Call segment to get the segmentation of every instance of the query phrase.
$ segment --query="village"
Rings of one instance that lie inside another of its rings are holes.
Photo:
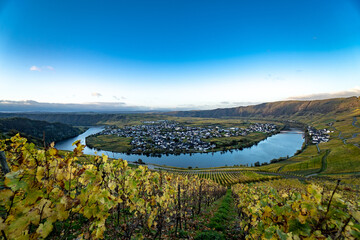
[[[308,125],[307,131],[308,129],[308,134],[309,134],[311,138],[311,142],[314,144],[318,144],[324,142],[328,142],[330,138],[329,134],[330,132],[331,131],[327,129],[323,129],[317,130],[316,128],[309,126]]]
[[[107,127],[106,129],[95,135],[116,135],[120,137],[132,138],[131,143],[132,148],[131,153],[177,153],[200,152],[207,152],[216,148],[216,144],[205,141],[202,139],[220,138],[224,137],[245,136],[250,133],[254,132],[273,133],[278,130],[276,124],[264,123],[255,123],[246,128],[230,127],[232,128],[222,128],[218,126],[196,127],[185,126],[175,121],[161,120],[156,121],[145,121],[142,125],[128,126],[122,128],[118,128],[114,126]]]

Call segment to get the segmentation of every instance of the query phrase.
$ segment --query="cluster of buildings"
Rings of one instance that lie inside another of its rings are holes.
[[[330,139],[330,135],[329,137],[330,130],[326,129],[322,129],[318,130],[316,128],[309,126],[308,125],[307,131],[308,129],[308,134],[309,134],[311,138],[311,142],[314,144],[316,144],[324,142],[328,142]]]
[[[244,129],[245,131],[249,133],[250,132],[260,132],[269,133],[273,133],[277,131],[277,125],[269,123],[255,123],[251,125],[248,128]]]
[[[96,135],[115,135],[122,137],[132,138],[131,145],[132,147],[131,152],[136,153],[173,153],[196,152],[206,152],[217,147],[215,144],[202,140],[204,139],[237,136],[244,136],[252,132],[262,132],[269,133],[277,131],[276,125],[267,123],[255,123],[245,129],[239,128],[222,128],[217,126],[201,127],[193,127],[181,125],[180,123],[174,121],[162,120],[156,121],[145,121],[142,125],[128,126],[123,128],[109,127]]]

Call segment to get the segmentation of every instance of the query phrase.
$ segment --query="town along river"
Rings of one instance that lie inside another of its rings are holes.
[[[282,157],[292,156],[301,148],[304,141],[302,132],[298,130],[291,130],[289,131],[283,131],[266,139],[251,147],[240,150],[235,150],[223,152],[198,153],[175,155],[161,155],[161,157],[154,157],[142,155],[121,153],[116,153],[107,151],[97,150],[86,147],[84,151],[85,154],[95,154],[96,151],[99,156],[103,153],[113,158],[121,158],[130,161],[136,161],[140,159],[148,164],[168,165],[169,166],[182,167],[186,168],[190,166],[194,168],[197,167],[201,168],[240,165],[250,165],[256,162],[270,162],[270,160]],[[90,135],[99,132],[103,130],[103,127],[90,127],[86,132],[74,138],[69,139],[56,143],[55,148],[62,150],[72,150],[73,148],[72,143],[77,140],[81,140],[81,144],[85,144],[85,138]]]

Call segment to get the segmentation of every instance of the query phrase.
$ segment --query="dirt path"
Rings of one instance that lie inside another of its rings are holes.
[[[345,138],[340,135],[342,135],[342,131],[339,130],[339,132],[338,138],[343,141],[344,144],[347,144],[347,140],[350,140],[356,138],[360,133],[353,133],[353,135],[349,138]],[[353,126],[360,129],[360,127],[358,126],[356,126],[357,119],[358,118],[354,117],[353,118],[352,126]],[[360,147],[359,144],[356,143],[352,145],[355,145],[353,146]],[[335,127],[332,126],[332,127],[334,131],[338,131]]]
[[[353,117],[353,120],[352,125],[355,127],[360,129],[360,127],[355,125],[357,121],[357,118],[355,117]]]

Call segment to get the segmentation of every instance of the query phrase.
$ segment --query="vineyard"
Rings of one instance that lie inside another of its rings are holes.
[[[152,171],[145,167],[131,168],[125,160],[112,160],[105,156],[89,156],[84,162],[83,147],[79,142],[74,142],[75,148],[72,152],[60,152],[52,146],[45,149],[39,149],[18,136],[0,142],[0,151],[4,151],[10,170],[4,177],[0,193],[0,239],[142,239],[325,239],[360,239],[360,205],[359,190],[332,180],[311,179],[305,180],[290,179],[243,170]]]
[[[244,232],[242,236],[247,239],[258,239],[263,238],[270,239],[275,236],[276,239],[360,239],[360,211],[359,192],[355,192],[348,189],[340,190],[338,181],[336,185],[325,183],[303,183],[297,180],[291,179],[284,179],[266,182],[250,184],[238,184],[233,186],[232,189],[236,202],[238,215],[241,220],[240,225]]]
[[[227,170],[219,170],[197,171],[184,171],[168,170],[169,173],[171,173],[183,176],[196,176],[205,179],[209,179],[219,184],[229,186],[238,183],[246,183],[263,181],[280,178],[280,176],[270,175],[266,175],[260,174],[252,171],[244,170],[246,171],[231,170],[233,171]]]
[[[75,150],[61,157],[55,148],[51,147],[45,151],[36,149],[33,144],[26,143],[26,139],[17,136],[12,138],[10,142],[1,141],[0,150],[6,151],[11,172],[7,174],[4,183],[4,188],[1,192],[0,199],[2,207],[0,222],[1,238],[6,239],[70,238],[75,237],[98,239],[106,237],[111,239],[172,238],[184,229],[191,228],[194,215],[201,213],[202,209],[210,204],[225,194],[226,188],[211,181],[197,177],[175,176],[159,172],[150,171],[146,168],[140,167],[135,169],[129,168],[125,160],[109,161],[106,156],[93,156],[91,160],[93,164],[79,165],[75,162],[81,156],[84,146],[77,142]]]

